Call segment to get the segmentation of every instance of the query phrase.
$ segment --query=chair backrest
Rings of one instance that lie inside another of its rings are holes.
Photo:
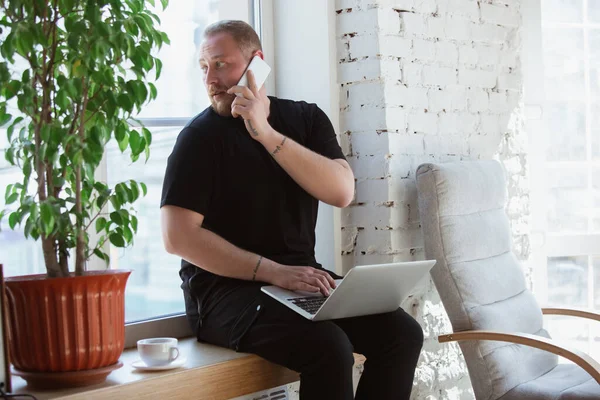
[[[541,309],[526,284],[522,269],[512,250],[510,227],[506,212],[507,188],[504,170],[499,162],[493,160],[456,162],[443,164],[422,164],[417,171],[417,182],[420,217],[423,231],[426,258],[438,260],[431,274],[455,332],[469,330],[490,330],[506,332],[521,332],[549,337],[543,326]],[[463,341],[460,345],[469,371],[476,399],[495,400],[516,386],[542,375],[556,366],[558,361],[555,355],[528,347],[501,342],[485,341]]]

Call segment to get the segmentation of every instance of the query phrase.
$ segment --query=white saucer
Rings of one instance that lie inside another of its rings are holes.
[[[135,368],[141,371],[157,371],[168,370],[178,368],[183,366],[187,360],[185,356],[181,356],[169,364],[157,366],[147,366],[142,360],[138,360],[134,361],[131,365]]]

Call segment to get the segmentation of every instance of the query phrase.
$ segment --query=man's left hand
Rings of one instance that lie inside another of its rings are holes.
[[[274,131],[268,122],[267,117],[270,102],[266,94],[257,87],[254,75],[252,71],[247,72],[248,87],[242,86],[233,86],[226,92],[232,94],[236,94],[236,97],[232,103],[231,113],[234,118],[240,116],[244,119],[245,125],[248,131],[255,140],[261,142],[268,138],[268,136],[274,134]]]

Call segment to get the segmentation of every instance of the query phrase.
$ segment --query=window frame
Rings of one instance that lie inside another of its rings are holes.
[[[530,195],[531,209],[530,257],[529,262],[532,267],[533,291],[538,301],[544,306],[549,305],[548,274],[548,257],[587,256],[587,308],[598,311],[594,304],[594,290],[598,290],[600,283],[594,282],[594,267],[592,259],[599,254],[600,233],[562,233],[548,232],[547,209],[545,196],[547,188],[547,166],[569,166],[580,164],[587,172],[587,182],[586,189],[589,193],[592,189],[592,175],[590,169],[594,166],[591,141],[591,112],[592,100],[590,90],[590,59],[589,30],[600,28],[600,24],[588,22],[588,0],[582,0],[583,14],[583,23],[563,23],[557,22],[545,23],[542,19],[542,0],[524,0],[522,7],[523,19],[523,59],[525,114],[525,127],[528,134],[530,143],[528,156],[529,160],[531,189]],[[586,118],[585,133],[587,146],[585,160],[570,162],[559,161],[551,162],[546,161],[545,156],[548,142],[543,119],[546,99],[544,87],[544,65],[542,39],[544,26],[562,28],[580,28],[583,32],[584,72]],[[588,346],[594,345],[592,326],[588,323]],[[592,216],[587,215],[589,224]]]

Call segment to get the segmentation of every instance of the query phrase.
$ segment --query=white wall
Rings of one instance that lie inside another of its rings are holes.
[[[425,258],[419,216],[415,178],[415,171],[421,163],[497,158],[503,161],[509,176],[509,205],[507,210],[512,220],[516,254],[524,258],[528,253],[527,217],[528,213],[528,196],[522,108],[521,29],[521,0],[337,0],[336,5],[336,29],[342,144],[357,179],[356,195],[352,205],[342,211],[342,265],[345,270],[355,265]],[[402,305],[424,328],[425,342],[413,389],[412,399],[468,399],[473,397],[467,370],[458,346],[437,343],[437,335],[453,331],[433,283],[429,280],[413,290],[412,294]]]
[[[517,253],[522,259],[528,256],[528,196],[522,108],[521,29],[521,0],[289,0],[274,0],[275,39],[277,96],[316,101],[339,126],[341,144],[357,178],[356,196],[350,207],[340,211],[340,227],[332,226],[329,214],[321,215],[320,224],[325,222],[333,237],[342,236],[339,251],[322,239],[317,246],[321,261],[341,256],[343,272],[354,265],[424,258],[414,176],[417,166],[423,162],[442,162],[466,159],[496,158],[504,161],[509,177],[509,209]],[[416,375],[412,399],[473,399],[471,384],[457,344],[438,344],[437,335],[451,331],[451,326],[433,285],[430,281],[417,288],[403,306],[423,327],[426,339]]]
[[[547,221],[547,200],[544,194],[546,185],[545,156],[548,139],[545,134],[545,124],[543,118],[543,106],[545,102],[543,50],[542,42],[541,5],[540,0],[522,0],[523,30],[523,54],[524,100],[526,119],[526,130],[528,134],[530,148],[536,150],[529,153],[530,176],[531,188],[530,203],[537,206],[531,210],[531,250],[530,265],[536,267],[532,272],[531,280],[532,288],[540,304],[548,304],[547,277],[546,265],[547,261],[546,243]],[[584,252],[580,254],[588,254]]]
[[[336,76],[335,51],[335,38],[333,32],[334,11],[333,0],[274,0],[273,5],[274,36],[275,34],[274,49],[275,91],[277,97],[316,103],[330,118],[338,133],[339,103]],[[340,271],[339,234],[334,236],[334,230],[339,233],[339,212],[330,206],[320,202],[317,226],[316,259],[327,269]]]

